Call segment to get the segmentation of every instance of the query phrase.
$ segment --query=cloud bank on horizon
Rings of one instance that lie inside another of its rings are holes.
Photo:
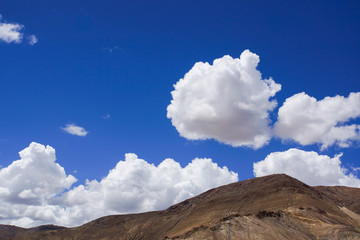
[[[63,167],[56,163],[55,148],[32,142],[27,148],[19,152],[20,160],[15,161],[8,166],[0,169],[0,223],[9,224],[25,227],[30,227],[45,224],[54,224],[66,226],[75,226],[105,215],[124,213],[132,213],[164,209],[176,203],[199,194],[211,188],[238,181],[238,174],[231,171],[226,167],[220,167],[210,159],[200,158],[193,159],[191,163],[184,167],[172,159],[166,159],[157,166],[151,164],[131,153],[125,155],[125,161],[120,161],[102,180],[87,180],[85,184],[73,186],[77,179],[73,176],[66,173]]]
[[[15,225],[23,227],[32,227],[45,224],[53,224],[65,226],[76,226],[105,215],[143,212],[155,210],[161,210],[188,198],[195,196],[209,189],[238,181],[238,174],[230,170],[226,166],[222,167],[208,158],[197,158],[184,167],[172,159],[166,159],[157,166],[149,163],[132,153],[125,154],[125,160],[118,162],[114,168],[110,170],[108,174],[100,180],[86,180],[85,184],[73,185],[78,181],[73,175],[67,174],[64,168],[56,162],[55,148],[33,142],[26,148],[19,152],[20,159],[13,162],[8,166],[0,169],[0,200],[2,204],[0,208],[0,223]],[[268,155],[265,159],[254,164],[254,173],[256,177],[277,173],[284,173],[292,176],[310,185],[342,185],[356,187],[360,187],[360,179],[341,166],[341,154],[331,157],[313,152],[308,152],[297,149],[290,149],[283,152],[275,152]]]
[[[6,43],[14,43],[18,44],[22,42],[24,34],[22,32],[24,28],[24,26],[18,23],[13,23],[5,22],[3,19],[2,15],[0,13],[0,41],[2,41]],[[35,45],[38,41],[37,37],[33,34],[28,37],[28,44],[31,45]]]
[[[303,146],[315,144],[320,144],[322,150],[334,145],[341,147],[349,147],[355,142],[360,140],[360,124],[346,124],[352,120],[358,119],[360,115],[360,93],[350,93],[347,98],[342,96],[327,97],[319,101],[305,93],[299,93],[287,98],[278,111],[277,121],[272,125],[268,114],[275,110],[277,103],[273,98],[282,87],[272,79],[262,79],[261,74],[256,68],[260,60],[259,56],[246,49],[240,57],[234,59],[229,56],[214,60],[213,64],[197,62],[187,74],[174,85],[174,89],[171,94],[173,98],[167,109],[167,116],[182,137],[191,140],[199,140],[212,139],[236,147],[244,146],[257,149],[269,143],[270,139],[274,137],[284,140],[291,140]]]

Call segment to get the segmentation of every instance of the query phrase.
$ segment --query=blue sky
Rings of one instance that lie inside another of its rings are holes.
[[[257,68],[262,74],[263,79],[271,78],[282,87],[272,99],[276,99],[278,104],[269,114],[271,129],[278,118],[278,111],[286,99],[302,91],[318,100],[338,95],[347,98],[351,92],[360,92],[360,29],[360,3],[356,1],[274,1],[190,1],[186,0],[156,1],[26,1],[16,0],[0,3],[1,23],[21,24],[22,39],[18,42],[0,41],[0,97],[0,164],[4,169],[19,158],[18,152],[28,147],[32,141],[53,147],[56,151],[57,162],[78,180],[73,186],[84,184],[86,178],[100,181],[128,153],[134,153],[140,158],[157,165],[167,158],[171,158],[184,167],[195,158],[210,158],[217,164],[237,173],[239,181],[254,177],[253,163],[261,161],[273,152],[284,152],[291,148],[333,157],[342,152],[341,164],[356,177],[358,172],[352,168],[360,167],[359,128],[353,140],[346,147],[334,144],[322,150],[319,143],[301,144],[297,141],[281,139],[279,135],[271,137],[269,143],[255,149],[250,146],[233,146],[214,140],[190,140],[182,137],[167,116],[167,107],[172,99],[173,86],[199,61],[213,64],[213,60],[228,55],[236,59],[247,49],[261,58]],[[63,128],[68,124],[81,125],[88,133],[85,137],[68,134]],[[359,124],[358,114],[354,117],[341,119],[333,126]],[[29,36],[35,36],[38,41],[32,45],[29,41]],[[357,102],[352,105],[354,111],[360,107]]]

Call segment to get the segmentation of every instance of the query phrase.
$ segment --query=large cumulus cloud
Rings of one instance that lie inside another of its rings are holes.
[[[281,88],[280,84],[275,83],[271,78],[267,79],[262,79],[261,73],[256,69],[259,62],[259,56],[246,49],[239,58],[234,58],[227,56],[214,60],[213,64],[198,62],[193,67],[187,74],[174,85],[175,90],[171,92],[173,99],[167,109],[167,117],[171,119],[172,123],[183,137],[193,140],[208,139],[213,139],[234,146],[248,146],[254,148],[258,148],[268,143],[271,136],[271,131],[269,127],[270,122],[268,113],[274,109],[277,104],[275,100],[270,100]]]
[[[355,140],[360,140],[360,125],[356,124],[346,124],[349,120],[354,119],[360,116],[360,92],[356,93],[350,93],[347,98],[342,96],[328,97],[318,101],[315,98],[303,93],[296,94],[286,100],[282,107],[278,111],[278,120],[275,125],[275,131],[277,135],[284,139],[290,139],[294,140],[302,145],[307,145],[317,143],[321,144],[321,148],[324,149],[332,145],[336,144],[341,147],[348,147]]]
[[[274,152],[269,154],[264,160],[254,163],[253,166],[254,175],[258,177],[271,174],[284,173],[294,177],[310,185],[342,185],[356,187],[360,187],[360,180],[356,176],[352,174],[345,168],[341,166],[341,154],[336,155],[332,158],[326,155],[319,155],[318,153],[311,151],[309,152],[293,148],[283,152]]]
[[[271,98],[281,89],[281,85],[276,83],[271,78],[262,80],[261,73],[256,69],[259,62],[259,56],[246,49],[238,59],[227,56],[214,60],[213,64],[197,62],[187,74],[174,85],[174,89],[171,93],[173,98],[167,109],[167,116],[182,137],[192,140],[198,140],[213,139],[236,147],[241,146],[247,146],[256,149],[265,145],[274,137],[278,137],[284,140],[291,140],[303,145],[319,144],[322,150],[334,145],[341,147],[349,147],[356,141],[360,140],[360,125],[356,123],[360,115],[360,92],[350,93],[348,97],[338,96],[318,100],[302,92],[287,98],[278,111],[278,119],[274,125],[270,122],[269,113],[273,112],[277,104],[276,100]]]
[[[181,167],[180,164],[171,159],[166,159],[157,166],[140,159],[134,154],[126,154],[124,161],[120,161],[102,180],[88,180],[83,184],[70,188],[76,180],[72,175],[66,175],[65,171],[55,160],[55,149],[36,143],[32,143],[20,153],[21,159],[0,170],[0,223],[17,225],[27,227],[43,224],[55,224],[69,226],[78,225],[104,215],[113,214],[138,212],[164,209],[175,203],[196,195],[204,191],[217,186],[237,181],[239,176],[225,167],[220,167],[210,159],[195,159],[185,167]]]
[[[51,147],[42,145],[35,143],[31,143],[30,146],[19,152],[20,160],[15,161],[7,167],[0,169],[0,191],[0,195],[4,201],[21,204],[27,204],[38,205],[66,189],[69,189],[76,180],[76,178],[71,175],[66,175],[64,168],[57,163],[56,164],[55,150]]]

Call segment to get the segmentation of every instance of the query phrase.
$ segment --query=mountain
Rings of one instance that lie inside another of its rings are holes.
[[[73,240],[91,239],[98,240],[132,240],[142,239],[146,240],[167,239],[187,240],[210,239],[226,240],[231,239],[287,239],[360,239],[360,189],[345,187],[311,187],[293,178],[283,174],[276,174],[234,183],[216,188],[172,206],[165,210],[138,214],[105,216],[76,228],[64,228],[50,225],[27,229],[4,225],[0,225],[0,239]]]

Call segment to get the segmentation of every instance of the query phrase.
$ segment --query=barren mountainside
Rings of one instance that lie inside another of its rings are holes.
[[[217,239],[221,240],[236,239],[345,239],[360,239],[360,189],[345,187],[311,187],[295,179],[283,174],[277,174],[243,181],[212,189],[204,193],[175,205],[165,210],[138,214],[106,216],[95,220],[79,227],[71,228],[66,228],[49,225],[26,229],[5,225],[0,225],[0,240],[10,239],[89,240],[142,239],[146,240],[165,239]]]

